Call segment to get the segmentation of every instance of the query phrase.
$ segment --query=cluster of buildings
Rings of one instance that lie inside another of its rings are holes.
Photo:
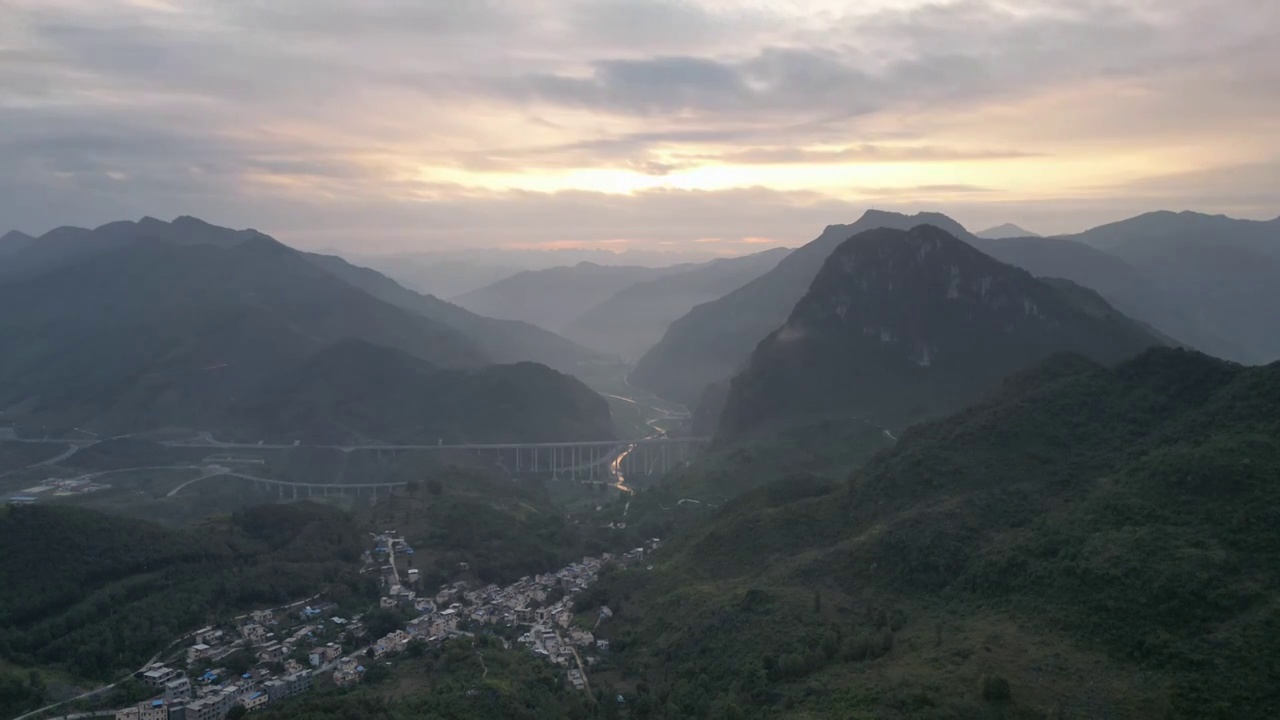
[[[314,677],[312,670],[300,668],[277,677],[265,669],[246,673],[231,682],[219,682],[219,674],[208,670],[193,682],[183,671],[160,664],[153,664],[136,676],[161,696],[115,711],[115,720],[223,720],[237,704],[251,711],[277,701],[312,690]]]
[[[256,611],[238,619],[235,625],[222,628],[206,627],[192,634],[193,644],[186,649],[186,671],[156,663],[135,676],[154,691],[159,697],[116,711],[117,720],[222,720],[237,706],[254,711],[276,702],[311,690],[317,677],[335,666],[342,670],[346,662],[342,657],[342,641],[358,638],[363,632],[362,622],[335,616],[337,606],[332,603],[321,603],[279,615],[273,610]],[[237,651],[252,652],[258,666],[240,676],[216,665]],[[364,670],[360,667],[358,673],[353,667],[351,673],[357,680]]]
[[[337,616],[335,603],[322,603],[287,612],[264,610],[240,617],[233,626],[197,630],[186,652],[186,671],[156,663],[139,672],[137,678],[155,691],[155,698],[115,712],[116,720],[222,720],[238,705],[250,712],[313,689],[316,679],[330,672],[338,687],[358,683],[364,677],[366,658],[381,658],[404,651],[411,642],[439,643],[450,637],[469,635],[495,627],[528,627],[518,640],[534,653],[567,670],[568,681],[579,690],[587,689],[586,669],[608,650],[608,641],[596,639],[588,623],[575,623],[574,598],[594,583],[606,563],[635,564],[658,545],[657,539],[619,556],[586,557],[554,573],[523,578],[507,586],[470,587],[465,581],[444,585],[433,595],[418,597],[416,571],[408,569],[404,583],[395,565],[395,554],[412,554],[412,548],[389,533],[379,536],[373,555],[384,555],[382,607],[397,608],[417,616],[405,626],[376,639],[365,640],[365,625],[359,616],[349,619]],[[258,666],[238,676],[217,665],[237,651],[252,652]],[[344,656],[343,643],[362,647]],[[612,612],[601,607],[595,626]]]
[[[484,630],[486,626],[530,627],[518,640],[536,654],[557,665],[569,668],[569,681],[578,689],[586,688],[585,667],[598,662],[598,652],[608,652],[608,641],[596,640],[591,630],[574,626],[574,599],[597,580],[601,566],[614,561],[624,564],[637,563],[660,543],[655,539],[620,556],[607,553],[598,558],[587,557],[554,573],[527,576],[508,586],[489,585],[474,590],[464,581],[445,585],[432,598],[418,597],[416,592],[400,584],[399,572],[393,567],[383,567],[384,594],[381,600],[382,607],[412,610],[420,614],[402,630],[397,630],[375,641],[370,648],[374,658],[403,651],[409,642],[421,640],[434,644],[450,637]],[[383,551],[393,541],[380,535],[378,551]],[[610,608],[600,609],[600,618],[611,617]]]

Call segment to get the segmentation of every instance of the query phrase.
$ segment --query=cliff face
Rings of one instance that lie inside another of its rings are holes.
[[[1058,352],[1075,352],[1106,363],[1118,362],[1162,341],[1112,308],[1083,305],[1078,299],[1020,269],[1000,263],[944,230],[925,224],[909,230],[877,229],[852,237],[832,253],[786,322],[757,347],[747,368],[733,382],[721,420],[721,434],[730,436],[804,417],[860,417],[890,428],[953,409],[974,401],[1008,375]]]

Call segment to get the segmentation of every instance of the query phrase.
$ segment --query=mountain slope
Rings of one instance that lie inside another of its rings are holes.
[[[564,329],[565,335],[587,346],[618,355],[626,360],[634,361],[661,339],[668,326],[696,306],[716,299],[744,285],[774,268],[790,250],[780,248],[741,257],[715,260],[678,273],[630,285],[585,312]]]
[[[168,424],[205,428],[221,423],[221,409],[261,390],[265,384],[324,347],[349,337],[396,348],[441,366],[476,366],[488,361],[466,338],[452,329],[379,301],[307,261],[298,253],[263,236],[230,248],[207,245],[176,245],[162,240],[140,241],[118,250],[99,253],[35,278],[0,284],[0,304],[21,310],[0,315],[0,403],[10,421],[135,431]]]
[[[522,272],[488,286],[454,298],[454,302],[471,311],[484,316],[527,322],[557,333],[581,315],[585,310],[598,304],[620,290],[636,283],[679,272],[684,268],[680,266],[657,268],[626,266],[604,266],[586,261],[573,266]]]
[[[1210,215],[1187,211],[1181,212],[1157,211],[1101,226],[1070,237],[1121,257],[1147,260],[1170,259],[1174,252],[1185,246],[1207,245],[1248,250],[1280,258],[1280,218],[1267,221],[1242,220],[1220,215]]]
[[[1260,341],[1247,339],[1248,332],[1263,333],[1268,326],[1265,318],[1258,318],[1266,292],[1261,287],[1272,275],[1270,259],[1242,270],[1238,278],[1249,288],[1258,287],[1254,304],[1241,303],[1230,317],[1217,316],[1211,323],[1195,300],[1202,294],[1241,292],[1231,288],[1199,286],[1192,293],[1177,283],[1162,281],[1152,268],[1101,249],[1084,236],[1061,238],[1025,237],[986,239],[973,236],[952,219],[932,212],[911,216],[872,210],[852,225],[829,226],[818,239],[799,249],[766,275],[717,301],[700,306],[672,325],[665,338],[639,361],[631,382],[657,393],[692,405],[709,383],[724,380],[739,370],[756,344],[783,323],[835,246],[857,232],[881,227],[905,230],[923,223],[936,225],[1000,261],[1020,267],[1037,276],[1061,277],[1097,291],[1122,312],[1183,343],[1234,359],[1246,359],[1243,348]],[[1230,284],[1230,278],[1219,275],[1220,283]],[[1219,326],[1234,329],[1225,333]]]
[[[1187,318],[1206,340],[1195,344],[1212,352],[1244,362],[1261,363],[1280,359],[1280,315],[1272,309],[1280,305],[1280,219],[1262,222],[1191,213],[1156,212],[1096,228],[1071,238],[1118,256],[1141,271],[1159,291],[1173,300],[1178,313]],[[1196,343],[1196,337],[1188,333],[1184,339]],[[1167,331],[1178,334],[1171,326]]]
[[[860,233],[837,247],[785,323],[758,346],[744,372],[735,377],[721,417],[720,434],[731,437],[801,419],[855,416],[894,429],[928,416],[954,410],[977,399],[1006,376],[1058,352],[1072,351],[1106,362],[1119,362],[1161,341],[1087,291],[1073,287],[1068,294],[1018,268],[1005,265],[939,228],[923,225],[908,231],[883,229]]]
[[[14,230],[7,233],[0,237],[0,257],[5,257],[13,255],[22,251],[35,242],[35,238],[19,231]]]
[[[725,507],[705,526],[669,543],[649,571],[617,577],[600,590],[602,597],[627,596],[627,605],[606,637],[627,641],[625,663],[659,696],[675,699],[654,717],[698,716],[677,679],[706,675],[707,705],[733,703],[745,717],[955,718],[959,717],[1270,718],[1280,700],[1280,666],[1273,661],[1280,610],[1280,365],[1249,369],[1184,350],[1154,349],[1111,369],[1074,355],[1058,356],[1008,381],[987,401],[943,420],[915,427],[842,485],[778,476],[774,483]]]
[[[568,372],[600,360],[595,353],[551,332],[528,323],[484,317],[432,296],[413,292],[377,271],[353,265],[338,256],[307,254],[307,258],[339,278],[381,300],[454,329],[468,338],[487,357],[497,363],[537,362]]]
[[[69,506],[48,505],[0,507],[0,575],[22,581],[0,583],[0,659],[23,666],[60,665],[75,676],[95,680],[118,679],[120,671],[133,672],[182,633],[199,627],[213,616],[228,616],[329,590],[349,599],[367,588],[358,571],[363,535],[348,516],[335,508],[303,503],[259,507],[213,520],[197,529],[173,530],[141,520],[121,518]]]
[[[1018,237],[986,240],[976,239],[971,241],[975,247],[1003,262],[1023,268],[1038,277],[1061,277],[1095,290],[1120,311],[1149,324],[1179,341],[1220,357],[1238,358],[1240,353],[1238,346],[1223,338],[1215,328],[1200,321],[1180,306],[1178,289],[1161,287],[1149,273],[1111,254],[1074,239],[1058,237],[1053,238]]]
[[[844,241],[861,231],[883,227],[906,229],[925,223],[933,224],[960,236],[968,236],[967,232],[950,218],[934,213],[923,213],[913,216],[869,210],[854,224],[828,226],[818,238],[791,253],[772,270],[723,297],[696,307],[671,325],[660,342],[641,358],[630,378],[632,383],[656,394],[691,406],[696,403],[708,384],[729,378],[741,367],[760,340],[784,323],[831,252]]]
[[[442,442],[448,444],[513,442],[552,442],[566,439],[601,440],[613,438],[608,403],[577,380],[535,363],[490,366],[465,370],[444,370],[403,352],[357,340],[345,340],[320,351],[276,381],[261,395],[230,410],[248,435],[321,444],[352,442],[399,443]]]
[[[250,240],[268,238],[255,230],[232,230],[216,226],[190,216],[182,216],[169,223],[147,216],[138,221],[119,221],[106,224],[92,230],[67,226],[54,229],[27,244],[19,251],[9,256],[0,268],[0,281],[11,278],[29,277],[96,254],[125,247],[141,239],[162,240],[179,245],[212,245],[220,247],[232,247]]]
[[[1009,223],[1005,223],[976,233],[977,238],[988,239],[1029,238],[1042,237],[1038,234],[1027,230],[1015,224]]]

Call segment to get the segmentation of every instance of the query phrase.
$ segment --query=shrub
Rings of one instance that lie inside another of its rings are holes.
[[[1011,699],[1011,692],[1008,680],[1002,676],[998,675],[983,675],[981,686],[982,698],[989,702],[1005,702]]]

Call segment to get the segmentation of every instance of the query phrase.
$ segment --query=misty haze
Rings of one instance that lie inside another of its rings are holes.
[[[226,720],[597,720],[1248,720],[1280,717],[1280,3],[1263,0],[754,0],[6,0],[0,7],[0,720]]]

